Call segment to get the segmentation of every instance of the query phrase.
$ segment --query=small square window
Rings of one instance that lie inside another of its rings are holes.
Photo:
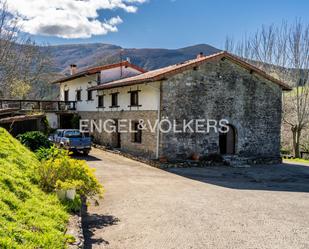
[[[81,90],[76,90],[76,101],[81,101]]]
[[[98,106],[99,108],[103,108],[104,106],[104,96],[103,95],[99,95],[98,98]]]
[[[133,130],[132,137],[132,142],[135,143],[142,143],[142,131],[139,127],[139,122],[135,121],[133,121],[132,124],[132,132]]]

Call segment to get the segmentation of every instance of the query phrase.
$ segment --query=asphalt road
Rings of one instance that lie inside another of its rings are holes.
[[[282,165],[246,168],[233,168],[223,167],[176,169],[166,171],[160,170],[115,154],[93,149],[89,157],[85,158],[91,167],[97,168],[96,174],[106,189],[104,199],[99,201],[99,206],[91,205],[84,219],[85,248],[132,249],[205,249],[209,248],[218,249],[242,248],[273,249],[309,249],[309,166],[299,165]]]

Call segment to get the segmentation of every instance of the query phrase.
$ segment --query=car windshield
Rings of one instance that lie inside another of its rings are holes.
[[[66,131],[64,135],[65,137],[70,138],[80,138],[82,137],[82,133],[81,133],[77,130],[75,131]]]

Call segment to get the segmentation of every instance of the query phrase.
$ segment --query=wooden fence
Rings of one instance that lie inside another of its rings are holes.
[[[0,109],[17,109],[23,111],[65,111],[76,110],[76,101],[63,101],[41,100],[26,100],[6,99],[0,99]]]

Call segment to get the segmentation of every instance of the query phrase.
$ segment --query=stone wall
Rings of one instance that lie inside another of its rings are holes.
[[[172,121],[180,122],[193,119],[212,119],[217,120],[226,119],[236,128],[236,141],[235,145],[236,155],[243,158],[280,158],[280,137],[282,98],[282,90],[278,85],[263,78],[250,71],[239,66],[226,59],[218,61],[208,62],[193,69],[178,74],[161,83],[161,119],[165,117]],[[160,133],[159,156],[171,159],[188,159],[194,154],[202,156],[219,152],[219,134],[210,129],[210,133]],[[134,155],[150,158],[155,158],[157,141],[156,134],[149,131],[142,131],[142,144],[132,142],[132,133],[121,133],[121,150]],[[140,119],[149,120],[154,124],[158,114],[157,111],[115,111],[109,112],[96,111],[92,112],[78,112],[83,119],[103,120],[103,122],[107,119],[119,120],[124,119],[137,121]],[[106,146],[115,147],[117,136],[105,132],[101,133],[94,132],[96,142]]]
[[[140,156],[150,158],[155,158],[156,152],[156,143],[157,145],[156,133],[153,133],[149,130],[142,130],[142,143],[134,143],[132,140],[132,133],[124,132],[120,134],[121,146],[119,149],[137,156]],[[94,112],[78,112],[82,119],[91,119],[95,120],[98,125],[100,119],[103,122],[108,119],[117,120],[126,120],[137,121],[141,119],[145,120],[149,120],[154,124],[158,114],[157,111],[112,111],[107,112],[101,111]],[[110,147],[116,147],[117,141],[117,135],[114,133],[103,132],[101,133],[95,130],[94,134],[95,141],[96,143]],[[108,129],[110,130],[110,125],[108,125]]]
[[[176,75],[167,80],[162,82],[161,109],[162,116],[167,116],[169,120],[212,119],[219,120],[225,118],[236,128],[236,154],[243,157],[278,158],[280,155],[280,140],[281,110],[282,106],[281,99],[282,91],[279,86],[225,59],[215,62],[208,62],[196,68]],[[211,153],[219,153],[219,134],[212,130],[208,133],[174,133],[160,134],[160,156],[164,156],[170,159],[187,158],[196,153],[202,156]]]

